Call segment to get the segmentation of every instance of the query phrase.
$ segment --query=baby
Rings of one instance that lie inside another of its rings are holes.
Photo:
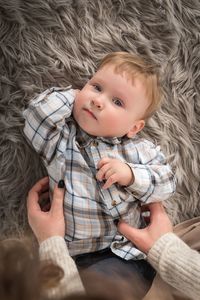
[[[117,232],[116,224],[119,219],[123,219],[134,227],[143,227],[144,223],[140,211],[140,204],[166,200],[175,192],[175,181],[172,171],[159,147],[148,141],[138,137],[137,133],[143,129],[145,122],[159,106],[161,97],[158,76],[154,66],[145,61],[137,55],[125,52],[115,52],[107,55],[102,61],[96,72],[93,76],[80,91],[69,88],[51,88],[45,91],[32,100],[24,113],[25,121],[24,133],[36,151],[40,154],[44,161],[50,178],[51,187],[62,178],[65,182],[66,187],[64,209],[66,221],[66,234],[65,239],[71,256],[78,257],[82,254],[89,253],[96,253],[109,249],[116,255],[126,260],[136,260],[145,258],[145,255],[124,237]]]

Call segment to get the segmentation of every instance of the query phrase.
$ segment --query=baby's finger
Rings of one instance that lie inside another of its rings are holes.
[[[116,171],[111,168],[110,168],[105,172],[104,176],[104,180],[105,178],[106,180],[110,177],[115,173],[115,172]]]
[[[111,185],[117,182],[117,178],[116,174],[112,174],[114,175],[111,175],[103,186],[102,188],[105,189],[109,188]]]
[[[97,173],[96,176],[97,180],[102,181],[104,178],[105,180],[105,174],[109,169],[110,168],[108,164],[104,164],[106,165],[103,165]]]
[[[103,158],[98,162],[97,167],[99,169],[103,167],[103,166],[109,162],[110,162],[111,159],[109,157],[105,157]]]

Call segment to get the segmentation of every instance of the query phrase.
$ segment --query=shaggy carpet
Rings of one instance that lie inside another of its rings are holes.
[[[166,203],[169,214],[175,223],[200,214],[200,187],[199,183],[200,175],[200,36],[200,0],[194,0],[45,0],[0,0],[0,168],[0,227],[1,235],[17,232],[27,227],[26,206],[26,196],[29,189],[34,183],[46,173],[38,156],[27,144],[22,135],[23,121],[22,112],[32,97],[37,93],[51,86],[64,86],[71,84],[76,88],[80,88],[93,73],[97,64],[104,55],[112,51],[126,51],[135,52],[155,62],[160,67],[164,92],[163,106],[148,123],[141,135],[160,144],[168,158],[175,172],[177,179],[177,190],[174,196]]]

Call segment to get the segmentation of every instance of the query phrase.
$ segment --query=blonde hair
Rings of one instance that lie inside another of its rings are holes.
[[[132,53],[124,52],[112,52],[104,57],[99,66],[98,70],[108,65],[114,65],[114,70],[117,74],[121,73],[125,73],[125,76],[133,82],[135,78],[140,78],[146,89],[146,94],[148,98],[150,103],[144,115],[145,120],[146,119],[152,116],[152,115],[159,107],[161,103],[161,88],[159,83],[159,79],[158,68],[152,63],[148,62],[137,55]]]

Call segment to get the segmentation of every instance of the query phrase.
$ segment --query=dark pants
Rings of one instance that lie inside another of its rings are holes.
[[[142,287],[144,293],[147,292],[150,287],[156,272],[146,260],[125,260],[121,258],[116,255],[108,248],[96,252],[78,255],[74,259],[76,264],[80,272],[83,271],[89,271],[97,273],[101,273],[104,276],[114,279],[120,279],[128,281],[132,284],[137,280]]]

